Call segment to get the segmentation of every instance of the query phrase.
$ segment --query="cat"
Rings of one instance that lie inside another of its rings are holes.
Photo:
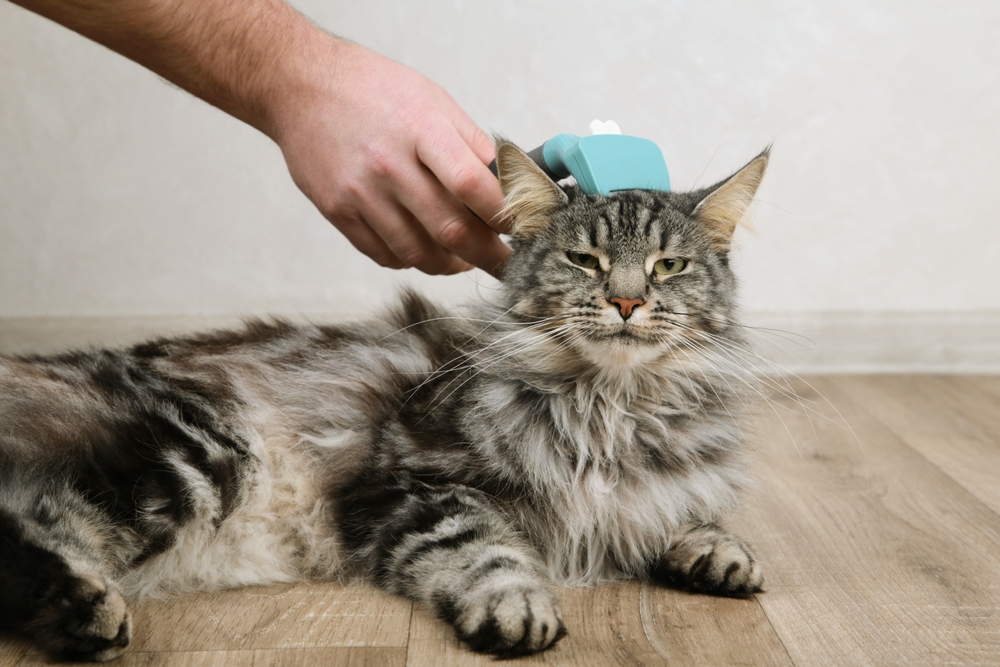
[[[243,329],[148,342],[128,348],[0,359],[0,626],[27,634],[55,657],[100,661],[120,655],[133,632],[126,598],[359,575],[394,593],[416,599],[450,624],[471,649],[503,658],[546,650],[566,633],[553,584],[586,586],[630,577],[718,595],[749,596],[761,589],[761,569],[748,545],[719,526],[748,481],[739,421],[747,377],[728,359],[745,341],[736,320],[735,281],[728,259],[732,235],[764,176],[768,150],[716,186],[689,193],[630,190],[600,196],[552,182],[514,143],[497,140],[498,171],[512,225],[510,257],[497,296],[466,313],[438,308],[414,293],[404,293],[398,305],[365,324],[296,326],[279,320],[246,322]]]

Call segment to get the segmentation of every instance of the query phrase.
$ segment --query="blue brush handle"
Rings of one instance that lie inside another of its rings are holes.
[[[549,171],[557,176],[557,180],[568,177],[574,173],[571,167],[571,157],[580,140],[580,136],[564,133],[556,136],[546,142],[540,149],[535,149],[541,151],[542,161],[546,163]]]
[[[527,154],[554,181],[573,176],[582,190],[587,193],[607,195],[617,190],[640,189],[670,191],[669,174],[661,151],[652,141],[637,137],[614,134],[602,134],[585,137],[569,134],[559,134]],[[497,176],[496,160],[490,164],[491,171]]]

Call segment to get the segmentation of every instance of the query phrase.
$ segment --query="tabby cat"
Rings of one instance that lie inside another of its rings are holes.
[[[749,547],[717,524],[733,507],[746,478],[738,419],[746,379],[731,353],[745,342],[735,319],[735,283],[728,259],[731,237],[764,175],[767,150],[726,181],[696,192],[621,191],[603,197],[553,183],[513,144],[499,140],[498,169],[513,225],[511,256],[497,297],[462,314],[440,309],[409,292],[395,308],[362,325],[296,326],[280,321],[247,323],[241,330],[149,342],[126,349],[75,352],[48,357],[0,357],[0,626],[23,632],[56,657],[102,661],[119,656],[132,637],[127,598],[279,582],[331,580],[357,573],[386,589],[423,602],[476,651],[507,657],[545,650],[566,634],[552,583],[584,586],[630,577],[713,594],[747,596],[759,590],[763,577]]]

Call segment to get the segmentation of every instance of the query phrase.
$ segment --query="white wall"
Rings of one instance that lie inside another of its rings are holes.
[[[610,13],[606,2],[300,1],[295,5],[322,25],[414,67],[444,85],[482,126],[502,132],[528,148],[561,131],[584,133],[591,118],[614,118],[628,133],[651,138],[663,148],[677,190],[719,179],[774,141],[773,163],[756,206],[756,236],[743,235],[739,252],[747,310],[799,313],[917,311],[1000,312],[998,187],[1000,166],[1000,2],[857,0],[797,3],[725,1],[621,0]],[[412,281],[447,299],[463,299],[489,280],[482,273],[444,279],[381,269],[351,249],[294,188],[276,148],[260,135],[112,53],[15,6],[0,2],[0,316],[85,316],[343,312],[385,299],[395,285]]]

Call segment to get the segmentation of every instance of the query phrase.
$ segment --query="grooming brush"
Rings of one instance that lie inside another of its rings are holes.
[[[612,121],[603,122],[596,120],[589,125],[593,135],[582,137],[571,134],[559,134],[526,154],[554,181],[573,176],[581,189],[586,193],[607,195],[614,191],[631,189],[670,190],[669,174],[661,151],[655,143],[647,139],[622,134],[617,124]],[[491,171],[497,175],[496,160],[490,164]]]

